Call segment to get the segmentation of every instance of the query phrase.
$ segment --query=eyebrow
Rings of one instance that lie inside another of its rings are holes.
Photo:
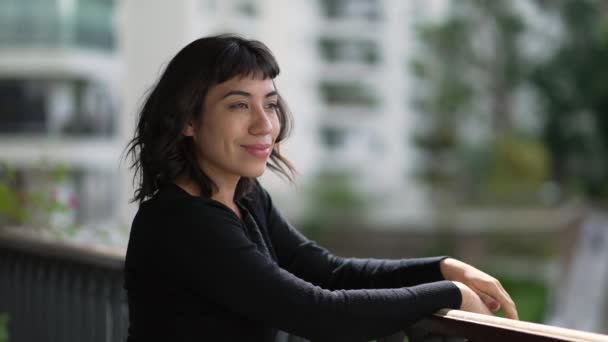
[[[241,96],[250,97],[252,96],[252,94],[248,92],[240,90],[234,90],[227,92],[222,98],[222,99],[228,97],[228,96],[237,95]],[[265,95],[266,98],[278,95],[278,92],[276,91],[271,91]]]

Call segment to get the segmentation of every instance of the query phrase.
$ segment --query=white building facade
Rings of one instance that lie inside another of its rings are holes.
[[[263,41],[274,52],[283,70],[276,83],[289,104],[295,119],[295,130],[283,149],[301,173],[294,187],[271,175],[265,175],[263,181],[287,215],[297,219],[304,202],[302,189],[326,172],[352,174],[355,189],[375,199],[368,222],[375,227],[403,226],[404,222],[420,222],[428,218],[429,209],[424,193],[414,180],[413,172],[416,156],[411,140],[415,114],[408,92],[414,86],[408,68],[415,45],[415,24],[444,7],[445,1],[353,0],[288,1],[272,0],[141,0],[119,1],[66,0],[48,1],[26,1],[0,1],[1,30],[0,65],[0,160],[21,170],[23,188],[36,188],[36,173],[29,172],[43,165],[62,165],[67,174],[57,192],[65,203],[76,203],[63,222],[111,222],[126,231],[138,206],[128,203],[133,194],[132,174],[128,169],[131,160],[122,160],[124,149],[134,130],[139,107],[167,63],[178,50],[192,40],[205,35],[230,32]]]

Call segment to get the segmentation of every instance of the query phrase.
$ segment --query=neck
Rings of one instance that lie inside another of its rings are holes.
[[[234,203],[234,196],[236,188],[241,176],[231,175],[219,172],[215,172],[215,169],[208,167],[204,168],[201,166],[204,170],[207,176],[214,182],[217,187],[218,191],[212,194],[211,198],[224,204],[231,208],[236,207]]]
[[[211,178],[219,190],[211,195],[211,199],[215,200],[225,205],[230,208],[240,217],[240,212],[234,201],[234,197],[237,185],[240,178],[241,177],[223,178],[214,177],[216,178]],[[180,176],[176,178],[175,182],[178,186],[182,187],[185,191],[194,196],[201,196],[201,191],[200,186],[190,178],[184,176]],[[208,172],[207,175],[211,177]]]
[[[216,183],[219,187],[219,191],[214,193],[211,197],[211,198],[224,204],[232,208],[234,205],[234,198],[236,187],[236,185],[229,189],[224,188],[226,187],[221,187],[220,185]]]
[[[218,187],[218,191],[212,194],[211,198],[227,205],[234,203],[234,197],[238,180],[229,186],[224,185],[226,184],[219,184],[214,181]],[[201,196],[201,191],[200,186],[190,178],[183,176],[178,176],[174,182],[181,187],[192,196]]]
[[[236,187],[238,183],[240,177],[235,180],[229,181],[225,181],[221,183],[214,180],[215,183],[218,187],[218,191],[212,194],[211,198],[225,205],[229,208],[240,218],[242,217],[240,210],[235,203],[234,198]]]

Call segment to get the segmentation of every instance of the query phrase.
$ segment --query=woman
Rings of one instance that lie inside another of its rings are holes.
[[[205,341],[213,339],[224,341],[273,341],[279,330],[316,341],[363,341],[392,334],[440,308],[454,308],[488,314],[502,306],[509,318],[518,318],[513,302],[497,280],[467,264],[445,257],[392,260],[346,258],[335,256],[301,234],[285,220],[273,204],[271,197],[257,181],[267,167],[290,178],[294,169],[280,153],[280,145],[290,130],[290,115],[273,82],[280,70],[270,51],[260,42],[227,35],[199,39],[186,46],[172,59],[143,105],[135,135],[129,147],[139,179],[134,199],[141,204],[133,222],[125,264],[125,281],[130,313],[129,341]]]

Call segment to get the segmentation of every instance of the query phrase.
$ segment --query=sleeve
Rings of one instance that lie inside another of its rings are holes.
[[[268,219],[268,230],[279,261],[280,266],[297,276],[319,286],[329,289],[364,289],[404,287],[445,280],[440,270],[440,261],[448,257],[441,256],[421,258],[401,259],[349,258],[332,255],[329,251],[308,239],[288,222],[273,204],[270,195],[262,188],[262,197],[264,201]]]
[[[292,274],[258,251],[256,247],[246,236],[237,218],[226,208],[202,205],[188,212],[193,215],[185,221],[181,218],[180,234],[172,234],[167,245],[174,257],[176,275],[190,290],[232,311],[254,320],[262,320],[265,324],[311,340],[332,341],[363,341],[380,336],[386,336],[402,329],[409,324],[443,307],[458,308],[461,300],[459,289],[448,280],[410,287],[376,290],[328,290],[314,285]]]

